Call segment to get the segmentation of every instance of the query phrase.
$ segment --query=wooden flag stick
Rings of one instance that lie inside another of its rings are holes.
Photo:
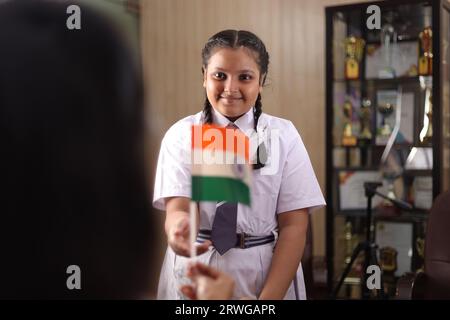
[[[197,207],[196,202],[192,201],[190,203],[190,237],[191,247],[190,245],[191,253],[191,259],[195,261],[196,255],[196,247],[195,243],[196,239],[197,223]]]

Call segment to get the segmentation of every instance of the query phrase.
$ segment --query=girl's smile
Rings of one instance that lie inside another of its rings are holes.
[[[227,96],[222,96],[222,94],[219,98],[223,104],[227,105],[231,105],[235,103],[239,102],[239,100],[243,100],[243,98],[241,96],[240,98]]]

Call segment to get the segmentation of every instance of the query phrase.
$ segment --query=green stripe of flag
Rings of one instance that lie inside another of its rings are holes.
[[[250,206],[250,193],[248,185],[243,182],[242,180],[225,177],[214,177],[196,176],[192,176],[192,200],[197,201],[223,201],[243,203]]]

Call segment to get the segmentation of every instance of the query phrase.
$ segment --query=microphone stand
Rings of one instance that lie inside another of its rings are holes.
[[[341,276],[337,286],[332,294],[332,298],[336,299],[337,295],[349,273],[354,262],[362,250],[365,255],[364,257],[363,280],[361,284],[362,294],[362,299],[370,299],[370,291],[367,286],[368,275],[366,271],[369,265],[378,265],[376,251],[378,246],[373,242],[371,230],[372,220],[372,198],[377,195],[389,201],[400,208],[408,210],[413,209],[410,204],[403,201],[391,198],[375,190],[383,184],[380,182],[364,182],[365,195],[367,198],[367,204],[366,211],[367,215],[366,226],[366,237],[365,241],[360,242],[353,251],[350,262],[347,265]],[[382,278],[381,274],[381,286],[380,290],[377,290],[377,296],[380,300],[385,298]]]

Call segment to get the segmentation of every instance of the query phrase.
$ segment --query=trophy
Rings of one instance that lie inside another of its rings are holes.
[[[391,126],[387,123],[386,118],[390,116],[393,113],[394,109],[394,105],[391,103],[385,102],[387,103],[382,103],[378,105],[378,110],[382,116],[382,120],[381,127],[379,131],[379,135],[386,137],[390,136],[392,132],[392,130]]]
[[[359,241],[357,234],[353,233],[353,226],[351,221],[347,221],[345,225],[344,233],[345,241],[345,252],[344,267],[348,265],[351,261],[352,254]],[[351,277],[359,277],[361,274],[363,268],[362,267],[361,254],[357,258],[356,263],[352,267],[348,276]]]
[[[421,131],[420,136],[420,140],[421,144],[426,145],[430,143],[431,143],[433,134],[432,123],[432,95],[430,94],[427,102],[425,106],[424,125],[423,129]]]
[[[418,255],[420,259],[421,266],[418,268],[417,272],[420,272],[424,270],[424,264],[423,266],[424,259],[425,243],[425,239],[423,238],[418,237],[416,240],[416,248]]]
[[[346,265],[350,262],[351,256],[353,250],[352,233],[352,225],[350,221],[347,221],[345,225],[345,241],[346,245],[345,246],[346,250],[345,251],[345,265]]]
[[[360,280],[363,273],[364,268],[363,255],[359,254],[356,259],[354,265],[353,263],[347,275],[344,280],[344,282],[346,285],[346,298],[356,299],[361,296],[360,287]],[[345,225],[345,258],[344,269],[348,266],[351,261],[352,254],[355,248],[358,244],[358,236],[353,233],[353,229],[352,222],[347,221]]]
[[[393,46],[397,40],[397,34],[392,24],[387,23],[383,25],[380,33],[381,37],[380,42],[381,40],[381,47],[384,58],[384,65],[379,72],[379,78],[395,78],[395,71],[392,66],[392,62]]]
[[[397,269],[397,257],[398,253],[397,250],[391,247],[384,247],[380,249],[380,267],[383,272],[383,284],[386,292],[390,295],[395,294],[396,285],[395,272]]]
[[[359,67],[359,63],[362,59],[365,42],[362,38],[359,38],[354,36],[350,36],[345,39],[345,49],[346,53],[345,66],[345,78],[349,80],[353,80],[358,79],[360,74]]]
[[[418,63],[418,71],[419,75],[432,75],[432,59],[433,55],[432,50],[432,31],[431,27],[426,27],[423,31],[419,33],[420,51],[421,52]]]
[[[403,165],[403,152],[401,148],[395,148],[394,145],[397,138],[400,126],[402,103],[402,87],[399,85],[397,92],[394,92],[396,98],[395,105],[395,125],[393,129],[389,128],[390,134],[388,139],[380,161],[380,171],[387,186],[387,197],[396,200],[395,187],[394,182],[402,176],[404,170]],[[399,207],[394,205],[391,201],[384,199],[380,204],[383,214],[388,216],[397,215],[400,213]],[[379,110],[385,117],[387,114],[391,114],[394,110],[393,101],[394,93],[391,98],[392,99],[380,100],[386,102],[380,103]],[[382,130],[387,130],[383,124]]]
[[[344,122],[342,137],[342,145],[345,146],[355,146],[357,143],[357,139],[355,135],[353,135],[352,128],[352,121],[353,107],[352,103],[348,100],[346,100],[343,107],[343,111],[345,119]]]
[[[368,142],[372,139],[371,124],[371,111],[370,109],[371,105],[371,101],[367,98],[366,98],[362,100],[362,106],[360,112],[361,125],[361,129],[359,137],[360,140]]]
[[[397,250],[391,247],[384,247],[380,249],[380,266],[383,271],[383,272],[393,274],[397,269]]]

